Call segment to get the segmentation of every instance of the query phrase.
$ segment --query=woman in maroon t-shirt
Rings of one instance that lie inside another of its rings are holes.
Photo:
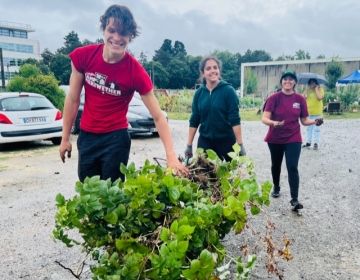
[[[266,102],[262,118],[262,122],[270,127],[264,141],[268,143],[271,156],[271,169],[273,181],[273,188],[272,197],[276,198],[280,196],[280,183],[281,163],[285,154],[285,158],[288,174],[288,179],[290,187],[291,198],[290,202],[294,210],[302,209],[303,205],[298,201],[299,183],[298,163],[300,156],[302,140],[299,119],[302,125],[307,126],[315,124],[322,125],[322,119],[312,120],[308,118],[308,114],[306,102],[303,96],[295,92],[295,88],[297,81],[297,77],[294,71],[288,70],[283,73],[280,80],[282,90],[270,96]]]

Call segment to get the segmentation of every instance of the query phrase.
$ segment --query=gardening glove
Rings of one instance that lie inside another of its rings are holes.
[[[323,122],[323,118],[317,118],[319,119],[315,119],[315,125],[318,126],[322,125],[324,121]]]
[[[192,145],[187,145],[187,146],[184,153],[185,153],[185,159],[187,159],[187,160],[193,157]]]
[[[239,144],[241,149],[239,153],[239,156],[246,156],[246,151],[243,144]]]

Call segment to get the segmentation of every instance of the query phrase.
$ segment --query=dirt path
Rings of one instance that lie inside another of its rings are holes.
[[[268,210],[270,217],[277,227],[276,236],[280,237],[284,231],[294,242],[292,248],[294,260],[281,266],[284,270],[285,279],[295,280],[300,279],[316,280],[321,279],[360,279],[360,153],[359,144],[360,119],[347,121],[327,121],[322,129],[323,140],[318,151],[303,150],[300,161],[300,198],[305,207],[302,218],[293,215],[289,209],[289,192],[284,165],[281,181],[283,193],[279,199],[273,200]],[[82,257],[78,249],[68,249],[60,243],[51,240],[51,233],[54,223],[55,204],[54,200],[57,193],[62,192],[67,198],[74,194],[74,184],[77,178],[76,172],[77,154],[75,150],[72,158],[63,165],[58,157],[57,147],[43,143],[18,145],[14,148],[4,147],[0,153],[0,279],[8,280],[17,279],[74,279],[71,274],[54,262],[59,261],[75,270]],[[258,122],[244,122],[243,127],[245,143],[248,154],[254,160],[259,181],[270,179],[270,170],[269,153],[263,139],[267,128]],[[164,157],[163,151],[159,138],[135,138],[132,143],[131,160],[140,166],[145,158]],[[187,123],[180,121],[171,121],[176,151],[181,155],[186,143]],[[245,237],[229,235],[224,242],[232,252],[237,249]],[[260,261],[251,279],[272,279],[266,272]],[[90,279],[89,272],[85,270],[82,279]],[[259,222],[255,222],[254,227],[263,227]]]

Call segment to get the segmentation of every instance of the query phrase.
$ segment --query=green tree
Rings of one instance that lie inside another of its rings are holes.
[[[25,78],[30,78],[28,77],[33,76],[41,74],[41,72],[39,68],[36,65],[32,64],[23,64],[21,68],[20,66],[19,73],[19,75]]]
[[[187,55],[186,58],[186,62],[188,69],[184,85],[185,88],[194,88],[196,84],[202,82],[198,79],[200,78],[199,67],[200,62],[202,58],[201,56],[195,56]]]
[[[169,75],[165,68],[159,62],[155,61],[147,61],[143,63],[143,65],[145,69],[151,78],[155,87],[160,88],[168,88],[169,79]]]
[[[169,63],[173,57],[172,41],[169,39],[165,39],[160,49],[155,51],[155,56],[154,54],[153,60],[158,62],[164,66],[166,67]]]
[[[174,46],[172,50],[173,56],[179,59],[182,59],[186,57],[187,53],[185,47],[183,43],[179,41],[175,41]]]
[[[295,55],[295,59],[298,60],[302,60],[311,59],[311,57],[309,53],[310,52],[305,52],[304,50],[298,49],[300,50],[296,51]]]
[[[343,75],[343,71],[344,72],[342,63],[333,58],[332,61],[327,64],[325,71],[325,75],[327,79],[328,83],[328,88],[330,89],[334,89],[336,85],[337,80]]]
[[[183,88],[184,86],[184,82],[186,78],[188,75],[188,66],[186,62],[186,61],[175,58],[171,60],[166,68],[167,71],[169,75],[169,82],[168,87],[172,89],[176,89]]]
[[[35,65],[42,74],[50,74],[50,68],[46,65],[42,59],[40,61],[32,58],[27,58],[29,59],[23,60],[22,64],[28,64]]]
[[[54,55],[50,50],[46,48],[41,54],[42,59],[43,63],[49,67],[52,60],[54,56]]]
[[[268,61],[272,61],[272,58],[270,54],[263,50],[257,50],[251,51],[249,48],[241,58],[241,62],[247,63],[248,62],[258,62],[262,61],[264,62]]]
[[[48,75],[42,74],[39,68],[34,65],[30,64],[23,64],[19,70],[19,74],[10,80],[7,87],[7,90],[12,91],[18,91],[38,93],[43,95],[47,97],[58,109],[62,110],[63,108],[65,96],[63,91],[59,88],[57,79],[52,75]]]
[[[57,79],[61,81],[59,82],[64,85],[68,85],[69,83],[70,76],[71,72],[71,62],[70,58],[66,55],[61,53],[56,53],[50,63],[50,69],[54,74]]]
[[[146,54],[144,52],[140,52],[139,58],[139,62],[143,65],[147,63],[148,61]]]
[[[72,31],[64,37],[65,43],[64,41],[64,46],[57,50],[59,51],[56,51],[62,54],[67,55],[73,51],[75,49],[81,46],[82,46],[82,44],[79,38],[77,33],[73,31]]]

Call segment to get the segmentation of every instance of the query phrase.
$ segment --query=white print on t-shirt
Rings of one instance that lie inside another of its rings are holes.
[[[121,90],[116,88],[117,86],[114,82],[106,83],[107,76],[100,73],[92,73],[86,72],[85,75],[85,81],[91,86],[95,88],[100,91],[101,91],[102,94],[107,94],[116,96],[120,96],[121,94]]]
[[[295,102],[294,104],[293,102],[293,108],[296,109],[300,109],[300,103]]]

